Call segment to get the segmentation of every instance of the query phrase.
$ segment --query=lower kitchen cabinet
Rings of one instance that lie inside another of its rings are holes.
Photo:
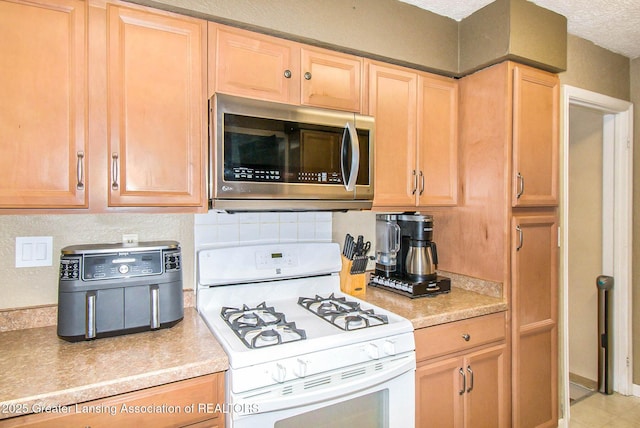
[[[418,362],[416,372],[416,427],[508,427],[510,422],[508,354],[505,339],[505,313],[498,313],[423,329],[416,330],[416,349]]]
[[[34,427],[63,428],[75,426],[80,427],[166,427],[225,427],[223,408],[219,406],[224,400],[224,373],[216,373],[102,399],[63,407],[69,411],[61,412],[44,412],[4,420],[0,420],[0,428],[19,427]]]

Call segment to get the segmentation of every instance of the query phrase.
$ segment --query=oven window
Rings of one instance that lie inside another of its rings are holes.
[[[388,389],[366,395],[352,399],[295,416],[286,419],[275,423],[275,428],[297,428],[302,427],[325,428],[389,428],[388,395]]]

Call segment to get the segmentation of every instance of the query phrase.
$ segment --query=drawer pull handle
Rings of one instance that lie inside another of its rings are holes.
[[[466,333],[462,335],[462,338],[467,342],[469,342],[471,337],[469,334]]]

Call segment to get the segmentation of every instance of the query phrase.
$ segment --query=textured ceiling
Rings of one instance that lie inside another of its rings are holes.
[[[535,4],[565,16],[568,22],[568,33],[590,41],[599,46],[634,59],[640,56],[640,0],[530,0]],[[459,21],[479,9],[494,1],[492,0],[399,0]]]

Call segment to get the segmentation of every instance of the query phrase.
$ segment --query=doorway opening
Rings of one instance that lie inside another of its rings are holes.
[[[603,272],[603,253],[610,252],[612,248],[603,249],[603,212],[614,208],[604,205],[603,195],[610,195],[614,189],[604,188],[603,171],[603,143],[604,115],[602,111],[577,105],[569,105],[569,120],[568,201],[569,205],[567,226],[569,239],[568,254],[568,299],[570,303],[568,313],[569,395],[570,403],[574,404],[595,392],[598,386],[598,334],[597,293],[595,278]]]
[[[632,392],[631,343],[631,252],[632,208],[632,103],[570,86],[562,85],[563,136],[562,140],[561,229],[560,291],[561,295],[560,378],[561,414],[566,423],[570,417],[571,391],[573,383],[574,396],[578,399],[593,392],[598,373],[597,364],[599,344],[598,336],[596,276],[603,274],[614,277],[613,306],[613,374],[614,391],[627,395]],[[576,388],[584,388],[583,395],[575,394]]]

